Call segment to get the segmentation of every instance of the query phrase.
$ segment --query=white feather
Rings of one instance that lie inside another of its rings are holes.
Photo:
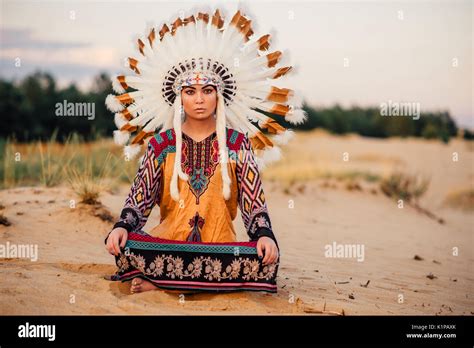
[[[265,167],[265,163],[264,160],[260,157],[256,155],[255,157],[255,161],[257,165],[258,169],[260,172],[264,170],[266,166]]]
[[[130,125],[135,126],[142,126],[147,123],[150,119],[156,117],[157,111],[159,110],[159,106],[158,106],[154,108],[145,108],[143,112],[138,116],[132,120],[130,121]]]
[[[279,147],[275,146],[274,146],[270,148],[267,148],[263,150],[262,159],[265,164],[266,165],[273,162],[280,160],[281,156],[281,151]]]
[[[118,94],[122,94],[125,93],[125,89],[122,86],[118,80],[116,76],[112,78],[112,87],[114,91]]]
[[[124,105],[122,104],[117,100],[115,95],[111,94],[109,94],[106,98],[105,102],[108,109],[113,112],[119,112],[123,110],[124,109]]]
[[[256,58],[248,62],[243,70],[250,70],[260,68],[268,68],[268,60],[267,55],[268,55],[274,52],[266,52],[263,56]],[[280,61],[276,64],[280,64],[281,58],[282,57],[286,57],[285,56],[286,51],[283,51],[281,56],[280,55]]]
[[[137,144],[133,144],[135,145],[128,145],[124,147],[124,155],[126,159],[130,160],[134,158],[139,154],[141,149],[141,145]]]
[[[114,122],[118,129],[121,129],[128,121],[123,115],[122,113],[116,113],[114,117]]]
[[[297,91],[293,91],[293,93],[291,97],[289,99],[287,103],[287,104],[292,105],[293,108],[296,109],[301,109],[303,105],[303,101],[302,94]]]
[[[125,145],[128,141],[130,137],[130,133],[128,131],[124,131],[116,130],[113,132],[114,142],[118,145]]]
[[[288,143],[294,136],[294,132],[292,130],[288,129],[283,132],[272,137],[272,141],[280,145],[284,145]]]
[[[307,112],[302,109],[296,109],[291,111],[285,116],[285,120],[286,120],[291,123],[296,125],[304,123],[307,119]]]

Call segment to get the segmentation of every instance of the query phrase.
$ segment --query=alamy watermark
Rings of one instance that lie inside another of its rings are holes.
[[[23,325],[19,325],[18,330],[18,338],[48,338],[48,341],[55,341],[55,324],[47,325],[37,325],[27,322]]]
[[[325,257],[330,258],[356,258],[358,262],[363,262],[365,258],[365,249],[364,244],[337,244],[336,242],[332,242],[334,243],[325,245]]]
[[[67,102],[67,100],[63,100],[63,103],[55,103],[55,112],[56,116],[80,116],[87,117],[88,120],[95,120],[95,103],[89,103],[83,102],[84,103],[75,102],[77,103]]]
[[[0,244],[0,258],[28,258],[35,263],[38,259],[38,244],[12,244],[8,241],[4,244]]]
[[[420,102],[393,102],[392,100],[388,100],[388,102],[384,102],[380,104],[380,116],[401,116],[412,117],[414,121],[420,118]]]

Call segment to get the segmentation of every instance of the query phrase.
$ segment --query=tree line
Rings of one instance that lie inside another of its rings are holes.
[[[47,140],[55,133],[59,142],[64,140],[74,132],[87,141],[93,140],[111,135],[116,128],[113,119],[113,114],[105,108],[105,97],[112,92],[109,75],[102,73],[95,77],[92,88],[86,92],[80,91],[74,83],[60,89],[51,74],[44,72],[36,72],[17,82],[0,79],[0,113],[2,117],[2,126],[0,130],[0,138],[12,137],[19,141]],[[335,134],[357,133],[363,136],[383,138],[394,136],[409,136],[436,139],[446,142],[461,133],[464,138],[472,140],[474,135],[471,131],[459,129],[448,111],[430,112],[423,111],[418,119],[404,116],[394,117],[382,117],[378,107],[363,108],[356,106],[344,108],[337,104],[329,108],[315,108],[305,103],[304,108],[308,115],[308,120],[304,124],[296,126],[288,124],[282,117],[269,115],[284,126],[299,130],[311,130],[317,128],[323,128]],[[66,113],[66,103],[84,103],[94,106],[94,117],[58,117],[58,109]]]

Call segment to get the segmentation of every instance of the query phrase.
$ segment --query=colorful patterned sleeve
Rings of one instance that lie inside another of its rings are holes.
[[[137,173],[135,177],[130,191],[126,199],[124,207],[121,212],[119,221],[114,224],[113,229],[117,227],[123,227],[129,232],[134,232],[143,228],[156,202],[160,202],[161,183],[162,179],[161,166],[157,158],[151,141],[150,141]],[[107,240],[108,235],[105,240]]]
[[[241,145],[237,162],[236,171],[236,175],[238,179],[238,201],[242,216],[243,222],[251,241],[258,240],[260,237],[265,236],[272,238],[278,246],[276,239],[273,233],[266,203],[259,171],[251,145],[249,138],[245,136]]]

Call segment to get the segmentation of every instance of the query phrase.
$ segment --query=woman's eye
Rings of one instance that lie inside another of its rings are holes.
[[[189,91],[186,91],[187,96],[188,95],[191,95],[195,92],[191,90],[187,90]]]
[[[203,91],[207,94],[211,94],[213,90],[211,89],[207,89]]]

